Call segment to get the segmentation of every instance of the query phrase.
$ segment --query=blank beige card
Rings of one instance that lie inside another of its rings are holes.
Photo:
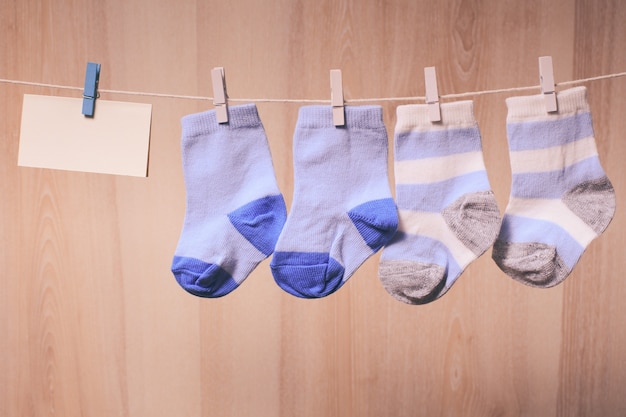
[[[148,160],[152,104],[97,100],[93,119],[82,115],[82,99],[24,94],[18,160],[20,166],[146,177]]]

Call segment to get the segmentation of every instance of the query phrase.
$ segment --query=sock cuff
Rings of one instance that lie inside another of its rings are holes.
[[[590,111],[587,99],[587,92],[586,87],[581,86],[557,92],[557,103],[558,113],[547,113],[545,106],[545,100],[543,94],[528,96],[524,96],[510,97],[506,99],[507,109],[508,107],[507,122],[514,122],[521,121],[532,118],[539,119],[554,118],[555,115],[559,115],[576,113],[581,111],[586,112]]]
[[[182,133],[184,137],[191,137],[214,132],[221,130],[229,129],[263,127],[255,104],[243,104],[245,105],[228,106],[228,124],[217,124],[215,110],[211,110],[185,116],[181,119]]]
[[[415,129],[420,130],[449,126],[474,126],[476,123],[473,111],[473,101],[462,101],[440,104],[441,114],[441,122],[431,122],[429,116],[428,104],[415,104],[398,106],[396,111],[397,115],[396,131],[406,131]]]
[[[344,106],[345,114],[345,128],[362,129],[372,129],[385,128],[383,119],[382,106]],[[331,106],[304,106],[300,108],[296,128],[334,128],[334,126]]]

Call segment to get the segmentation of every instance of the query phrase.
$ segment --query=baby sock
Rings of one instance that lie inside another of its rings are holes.
[[[507,132],[512,173],[511,193],[500,232],[494,245],[492,256],[499,267],[507,274],[516,280],[535,287],[550,287],[560,283],[567,277],[590,242],[604,231],[614,215],[615,205],[614,190],[599,161],[585,87],[577,87],[557,93],[558,113],[549,115],[545,110],[544,98],[540,95],[508,98]]]
[[[314,298],[323,297],[338,290],[364,261],[381,248],[394,233],[397,227],[397,213],[388,182],[387,161],[387,135],[382,116],[382,108],[378,106],[345,107],[346,123],[344,127],[334,127],[331,106],[307,106],[300,109],[294,137],[294,198],[285,226],[280,236],[270,265],[276,282],[286,292],[302,298]]]
[[[396,199],[400,218],[398,231],[382,252],[379,268],[379,277],[384,287],[394,298],[409,304],[423,304],[441,297],[453,284],[468,265],[492,245],[500,226],[500,214],[487,177],[483,158],[480,133],[473,113],[473,103],[469,101],[441,104],[442,122],[434,124],[429,121],[427,105],[398,106],[395,134],[395,167]]]
[[[182,149],[183,171],[187,195],[187,204],[183,228],[173,260],[171,269],[179,284],[190,293],[203,297],[220,297],[236,289],[258,264],[273,252],[275,244],[286,218],[286,210],[283,198],[277,186],[267,140],[255,105],[229,106],[229,123],[217,124],[214,110],[187,116],[182,119]]]

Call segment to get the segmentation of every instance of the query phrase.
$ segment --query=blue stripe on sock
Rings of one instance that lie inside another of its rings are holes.
[[[597,156],[593,156],[579,162],[564,168],[563,170],[534,173],[527,173],[513,174],[512,179],[511,195],[515,197],[528,198],[560,198],[567,192],[583,182],[604,177],[605,173],[601,166]]]
[[[470,128],[421,131],[409,131],[396,134],[395,144],[396,150],[396,160],[409,160],[450,155],[459,153],[479,151],[482,150],[479,131],[476,127],[468,127]]]
[[[593,136],[593,131],[591,115],[589,112],[581,112],[574,115],[553,120],[531,121],[516,122],[507,124],[507,135],[509,139],[509,147],[511,151],[515,151],[539,149],[562,145],[568,143],[584,138]]]
[[[375,200],[366,202],[355,207],[348,212],[348,215],[368,246],[375,252],[387,243],[396,232],[398,224],[398,216],[395,201],[391,198]]]
[[[530,243],[537,242],[556,247],[559,255],[567,266],[572,269],[584,251],[585,248],[580,245],[567,231],[556,224],[548,221],[525,217],[505,214],[498,240],[506,242],[517,243]]]
[[[286,219],[286,208],[282,195],[278,194],[264,197],[253,201],[228,214],[229,219],[235,228],[257,249],[268,257],[274,250],[277,241]]]
[[[387,261],[394,260],[419,262],[427,264],[436,264],[447,268],[447,282],[458,277],[462,273],[462,269],[455,260],[448,248],[440,241],[426,236],[411,234],[398,231],[383,252],[382,259]]]
[[[468,192],[474,192],[487,191],[491,189],[486,172],[481,170],[442,181],[425,184],[400,184],[396,185],[397,203],[398,208],[402,210],[407,210],[433,212],[440,212],[446,207]]]
[[[171,269],[177,281],[186,291],[197,296],[214,298],[224,296],[237,288],[239,284],[224,270],[219,265],[207,263],[197,259],[188,257],[174,256]]]
[[[282,289],[291,294],[303,298],[317,298],[324,297],[336,291],[343,285],[344,267],[327,253],[309,252],[275,252],[270,265],[275,281]]]

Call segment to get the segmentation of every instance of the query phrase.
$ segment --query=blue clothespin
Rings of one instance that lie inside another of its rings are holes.
[[[96,63],[88,62],[87,65],[83,96],[82,114],[88,117],[94,117],[95,102],[98,97],[98,85],[101,65]]]

